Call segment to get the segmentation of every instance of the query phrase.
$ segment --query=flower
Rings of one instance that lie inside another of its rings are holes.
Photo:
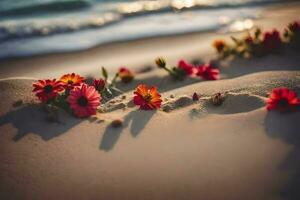
[[[165,68],[166,66],[166,62],[164,58],[160,57],[158,57],[155,61],[156,65],[160,68]]]
[[[289,90],[288,88],[282,87],[284,88],[277,88],[273,89],[267,100],[267,110],[274,110],[276,109],[280,111],[280,112],[284,112],[290,110],[291,110],[297,106],[300,102],[299,98],[294,90]]]
[[[96,79],[94,80],[92,85],[94,86],[96,90],[100,92],[101,91],[105,88],[106,84],[106,81],[103,79],[97,79],[99,80]]]
[[[211,64],[207,64],[200,66],[197,68],[197,72],[196,75],[201,77],[206,80],[217,80],[219,77],[219,73],[220,73],[218,69],[213,68]]]
[[[212,44],[212,46],[216,49],[218,53],[220,53],[225,49],[226,45],[225,41],[223,40],[215,40]]]
[[[61,77],[60,80],[68,90],[70,90],[77,86],[79,86],[84,82],[84,78],[77,74],[73,73],[71,74],[66,74]]]
[[[250,36],[246,36],[248,37],[244,38],[244,42],[249,45],[253,44],[254,40],[253,40],[252,36],[248,35]]]
[[[274,29],[272,32],[266,32],[264,35],[264,37],[262,43],[263,47],[266,52],[277,52],[281,50],[282,45],[282,41],[280,35],[278,31]]]
[[[88,85],[84,83],[81,87],[75,87],[70,91],[70,95],[68,96],[67,101],[69,104],[74,113],[77,117],[85,117],[96,114],[97,107],[101,104],[100,103],[101,97],[97,90],[92,86],[88,86]]]
[[[190,75],[194,74],[194,65],[192,64],[187,63],[185,60],[181,59],[178,63],[178,64],[177,68],[182,70],[184,71],[186,75]]]
[[[131,82],[133,80],[134,76],[134,75],[129,69],[125,67],[121,67],[119,70],[118,75],[121,79],[122,82],[127,83]]]
[[[289,24],[288,26],[289,30],[293,33],[300,33],[300,22],[295,21],[295,22]]]
[[[34,88],[33,91],[39,99],[40,101],[44,103],[48,103],[48,101],[54,99],[59,93],[60,92],[64,90],[64,88],[61,82],[60,81],[56,81],[56,79],[51,80],[49,79],[45,80],[39,80],[35,83],[33,85]]]
[[[133,99],[134,104],[140,106],[140,109],[145,110],[153,110],[159,108],[160,108],[162,100],[161,101],[161,96],[158,92],[156,87],[152,87],[148,88],[146,85],[142,84],[139,84],[134,93],[135,95]]]

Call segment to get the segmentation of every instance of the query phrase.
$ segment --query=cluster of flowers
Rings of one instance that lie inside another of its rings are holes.
[[[193,77],[200,77],[205,80],[215,80],[219,79],[219,77],[220,71],[216,68],[210,63],[208,64],[198,65],[194,65],[185,61],[186,60],[181,59],[178,63],[176,67],[171,67],[173,68],[167,67],[167,65],[165,59],[160,57],[155,60],[155,62],[158,67],[163,69],[167,71],[171,77],[175,80],[183,80],[186,76]]]
[[[217,53],[222,57],[220,58],[226,58],[230,56],[236,56],[248,58],[254,56],[258,56],[256,57],[282,52],[285,46],[290,47],[296,50],[300,50],[300,22],[293,22],[288,25],[283,34],[283,36],[275,29],[270,32],[266,32],[262,33],[261,29],[257,28],[254,33],[248,32],[247,36],[241,38],[231,37],[232,41],[233,41],[233,45],[228,44],[223,40],[215,40],[212,45],[216,49]]]
[[[58,80],[54,79],[40,80],[33,84],[33,91],[42,103],[48,104],[72,110],[75,116],[80,117],[85,117],[95,115],[98,107],[101,103],[103,97],[101,94],[106,87],[107,81],[102,79],[94,80],[91,85],[85,83],[84,78],[79,75],[73,73],[64,75]],[[295,91],[287,88],[275,88],[268,97],[266,106],[267,110],[279,110],[280,112],[293,111],[300,104],[300,100]],[[149,87],[143,84],[139,84],[134,92],[133,103],[138,106],[142,110],[154,110],[160,108],[162,101],[161,96],[155,86]],[[220,105],[220,92],[218,95],[214,96],[214,105]],[[198,96],[195,92],[192,100],[199,100]]]
[[[104,78],[95,79],[90,83],[88,84],[85,78],[75,73],[63,75],[59,80],[53,79],[39,80],[33,84],[33,91],[40,101],[45,104],[59,107],[64,109],[68,111],[72,111],[76,117],[85,117],[96,114],[96,110],[103,100],[107,99],[113,96],[114,93],[120,91],[115,87],[115,83],[118,77],[123,83],[128,83],[134,79],[134,75],[131,71],[126,68],[122,67],[119,71],[115,76],[112,81],[108,81],[108,74],[105,68],[102,68],[102,74]]]

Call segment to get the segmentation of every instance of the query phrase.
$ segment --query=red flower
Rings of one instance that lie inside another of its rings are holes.
[[[33,85],[34,88],[33,91],[39,99],[41,102],[46,103],[50,100],[54,99],[59,93],[60,92],[64,90],[63,84],[59,81],[56,81],[56,79],[51,80],[47,79],[48,80],[39,80],[35,83]]]
[[[262,40],[263,47],[266,52],[273,52],[280,51],[282,46],[282,41],[280,35],[280,33],[276,30],[274,28],[273,32],[266,32],[264,35],[263,42]]]
[[[80,86],[84,81],[84,78],[77,74],[73,73],[71,74],[66,74],[61,77],[60,80],[64,85],[67,89],[71,90],[72,89],[76,86]]]
[[[96,114],[97,107],[101,104],[100,103],[101,97],[97,90],[92,86],[88,86],[87,84],[82,84],[82,86],[73,88],[74,89],[70,91],[70,95],[68,96],[67,101],[72,109],[74,113],[77,117],[85,117]]]
[[[184,71],[186,75],[190,75],[194,74],[194,65],[192,64],[187,63],[185,60],[181,59],[178,63],[178,68],[183,70]]]
[[[160,108],[162,100],[161,101],[161,96],[158,92],[156,87],[152,87],[148,88],[146,85],[142,84],[139,84],[134,93],[135,95],[133,100],[134,104],[140,106],[140,109],[145,110],[153,110],[159,108]]]
[[[100,92],[101,91],[105,88],[106,82],[106,81],[102,79],[97,79],[99,80],[95,79],[93,82],[93,86],[94,86],[96,90]]]
[[[121,67],[119,70],[118,74],[121,79],[122,82],[127,83],[131,82],[134,78],[134,74],[127,68],[125,67]]]
[[[254,41],[252,37],[251,36],[247,36],[244,40],[246,44],[250,44],[249,45],[253,44],[253,40]]]
[[[290,26],[288,26],[291,32],[295,33],[299,33],[300,31],[300,23],[296,21],[290,24],[288,25]]]
[[[295,91],[294,90],[290,90],[287,88],[276,88],[275,87],[269,96],[269,97],[267,100],[267,110],[274,110],[276,109],[280,111],[280,112],[284,112],[290,110],[291,110],[296,107],[299,103],[300,102]]]
[[[219,79],[219,73],[220,73],[218,69],[212,68],[211,64],[207,64],[200,66],[197,68],[197,72],[196,75],[201,77],[206,80],[215,80]]]

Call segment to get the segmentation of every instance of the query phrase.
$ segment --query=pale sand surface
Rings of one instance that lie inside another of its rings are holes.
[[[96,117],[83,120],[73,118],[64,112],[60,113],[60,123],[50,123],[45,120],[46,114],[36,105],[30,104],[34,98],[31,92],[33,78],[15,78],[16,76],[42,78],[60,75],[69,72],[80,72],[84,75],[91,74],[95,75],[100,65],[115,67],[121,63],[138,68],[150,64],[157,55],[165,55],[173,64],[180,57],[191,59],[213,57],[214,53],[210,47],[210,42],[216,35],[208,33],[165,38],[158,38],[105,46],[112,51],[101,47],[83,52],[69,54],[53,55],[11,60],[1,62],[1,78],[7,78],[0,81],[0,199],[119,199],[164,200],[169,199],[242,200],[293,200],[300,199],[300,154],[299,147],[300,111],[283,114],[265,111],[265,98],[272,88],[283,86],[296,89],[300,94],[300,77],[299,54],[288,52],[282,56],[271,56],[250,60],[237,60],[222,62],[221,73],[223,80],[199,82],[193,79],[182,82],[173,83],[164,72],[157,69],[143,74],[138,74],[134,82],[126,86],[119,84],[126,93],[126,99],[114,98],[115,104],[108,103],[103,107],[110,108],[118,104],[124,104],[126,108],[104,113],[99,113]],[[162,94],[164,101],[163,107],[168,105],[175,109],[168,112],[159,111],[153,112],[140,111],[133,107],[127,107],[132,97],[132,91],[137,84],[143,82],[157,85]],[[267,27],[285,24],[295,19],[295,13],[300,7],[295,5],[264,12],[265,17],[257,22]],[[228,92],[224,102],[220,107],[214,107],[209,102],[209,96],[217,92]],[[109,124],[113,119],[124,119],[123,127],[114,129]],[[202,95],[200,100],[196,102],[190,100],[194,91]],[[24,104],[18,107],[11,106],[20,99],[24,100]],[[56,70],[50,71],[51,66],[59,66]]]

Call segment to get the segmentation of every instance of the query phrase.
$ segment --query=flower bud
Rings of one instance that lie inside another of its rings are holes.
[[[224,100],[224,97],[221,93],[218,93],[214,94],[211,98],[211,100],[212,104],[217,106],[222,104]]]
[[[118,76],[122,79],[120,80],[124,83],[129,83],[134,79],[134,75],[128,68],[122,67],[119,69]]]
[[[155,61],[156,65],[160,68],[165,68],[166,66],[166,62],[164,58],[160,57],[158,57]]]
[[[105,87],[106,83],[105,80],[101,79],[95,79],[93,83],[93,85],[97,91],[102,91]]]

